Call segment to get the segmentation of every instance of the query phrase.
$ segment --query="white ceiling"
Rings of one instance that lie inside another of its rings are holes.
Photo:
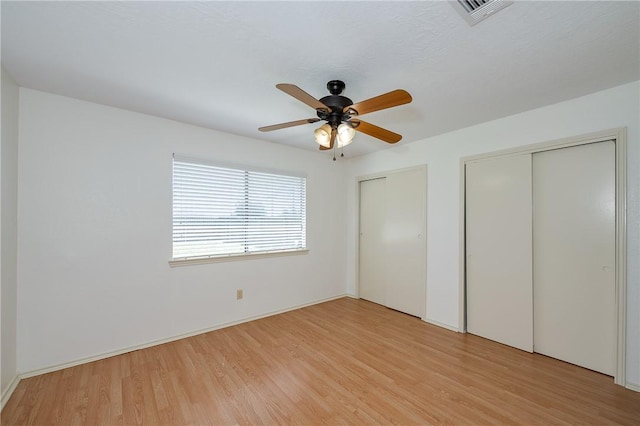
[[[314,110],[274,88],[276,83],[293,83],[317,98],[327,95],[326,81],[339,78],[347,84],[344,94],[356,102],[402,87],[414,96],[411,104],[366,115],[365,120],[404,135],[403,144],[640,79],[640,4],[636,2],[517,2],[471,28],[447,2],[12,2],[2,1],[2,63],[19,85],[186,122],[239,135],[315,150],[312,124],[266,133],[256,131],[261,126],[316,116]],[[360,133],[344,153],[351,157],[386,148],[387,144]]]

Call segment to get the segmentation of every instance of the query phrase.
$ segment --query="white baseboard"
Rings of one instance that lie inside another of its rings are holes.
[[[447,329],[448,330],[456,332],[459,332],[459,328],[443,323],[433,320],[425,318],[423,318],[423,321],[436,326]]]
[[[52,366],[25,372],[19,374],[19,379],[23,379],[64,369],[100,360],[134,351],[151,347],[209,332],[236,325],[295,310],[314,305],[349,296],[348,294],[342,294],[332,297],[318,300],[254,316],[230,322],[219,324],[214,326],[185,333],[125,348],[114,351],[72,361],[67,363]]]
[[[16,375],[12,381],[2,394],[0,402],[0,411],[2,410],[9,399],[15,390],[21,379],[21,377],[17,375]]]
[[[430,324],[452,331],[456,332],[460,332],[460,330],[456,327],[443,323],[433,320],[426,318],[421,318],[421,320]],[[360,299],[359,297],[353,294],[345,294],[346,297],[348,297],[356,299]]]
[[[625,387],[628,389],[638,392],[640,392],[640,386],[639,384],[631,383],[627,382]]]

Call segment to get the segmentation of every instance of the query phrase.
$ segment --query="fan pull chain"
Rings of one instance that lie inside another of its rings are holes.
[[[333,161],[336,161],[336,149],[337,141],[334,141],[333,150]]]

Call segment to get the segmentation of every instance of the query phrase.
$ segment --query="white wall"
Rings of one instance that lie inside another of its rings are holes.
[[[16,337],[17,269],[17,202],[18,168],[18,135],[19,90],[15,82],[3,67],[1,73],[1,143],[0,153],[1,161],[1,209],[0,232],[1,237],[0,288],[1,311],[0,373],[0,387],[3,397],[17,375],[16,356]]]
[[[619,127],[628,127],[627,186],[628,289],[627,330],[627,379],[630,384],[640,388],[640,272],[639,268],[640,250],[640,142],[640,82],[635,82],[579,98],[415,142],[396,146],[386,150],[349,160],[349,227],[347,292],[355,293],[357,226],[355,181],[358,176],[428,163],[427,216],[427,320],[458,328],[459,290],[459,263],[460,159],[467,156],[519,146],[548,141]]]
[[[19,287],[18,302],[18,371],[27,372],[121,349],[344,294],[346,270],[345,225],[341,219],[346,209],[343,163],[331,161],[330,156],[228,134],[78,100],[20,88],[20,124],[18,260]],[[193,157],[307,174],[309,254],[169,268],[171,253],[171,172],[173,152]],[[244,299],[236,302],[236,288],[244,288]]]

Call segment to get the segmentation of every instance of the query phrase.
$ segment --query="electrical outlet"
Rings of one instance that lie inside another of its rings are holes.
[[[239,300],[243,299],[243,289],[237,289],[236,296],[237,300]]]

